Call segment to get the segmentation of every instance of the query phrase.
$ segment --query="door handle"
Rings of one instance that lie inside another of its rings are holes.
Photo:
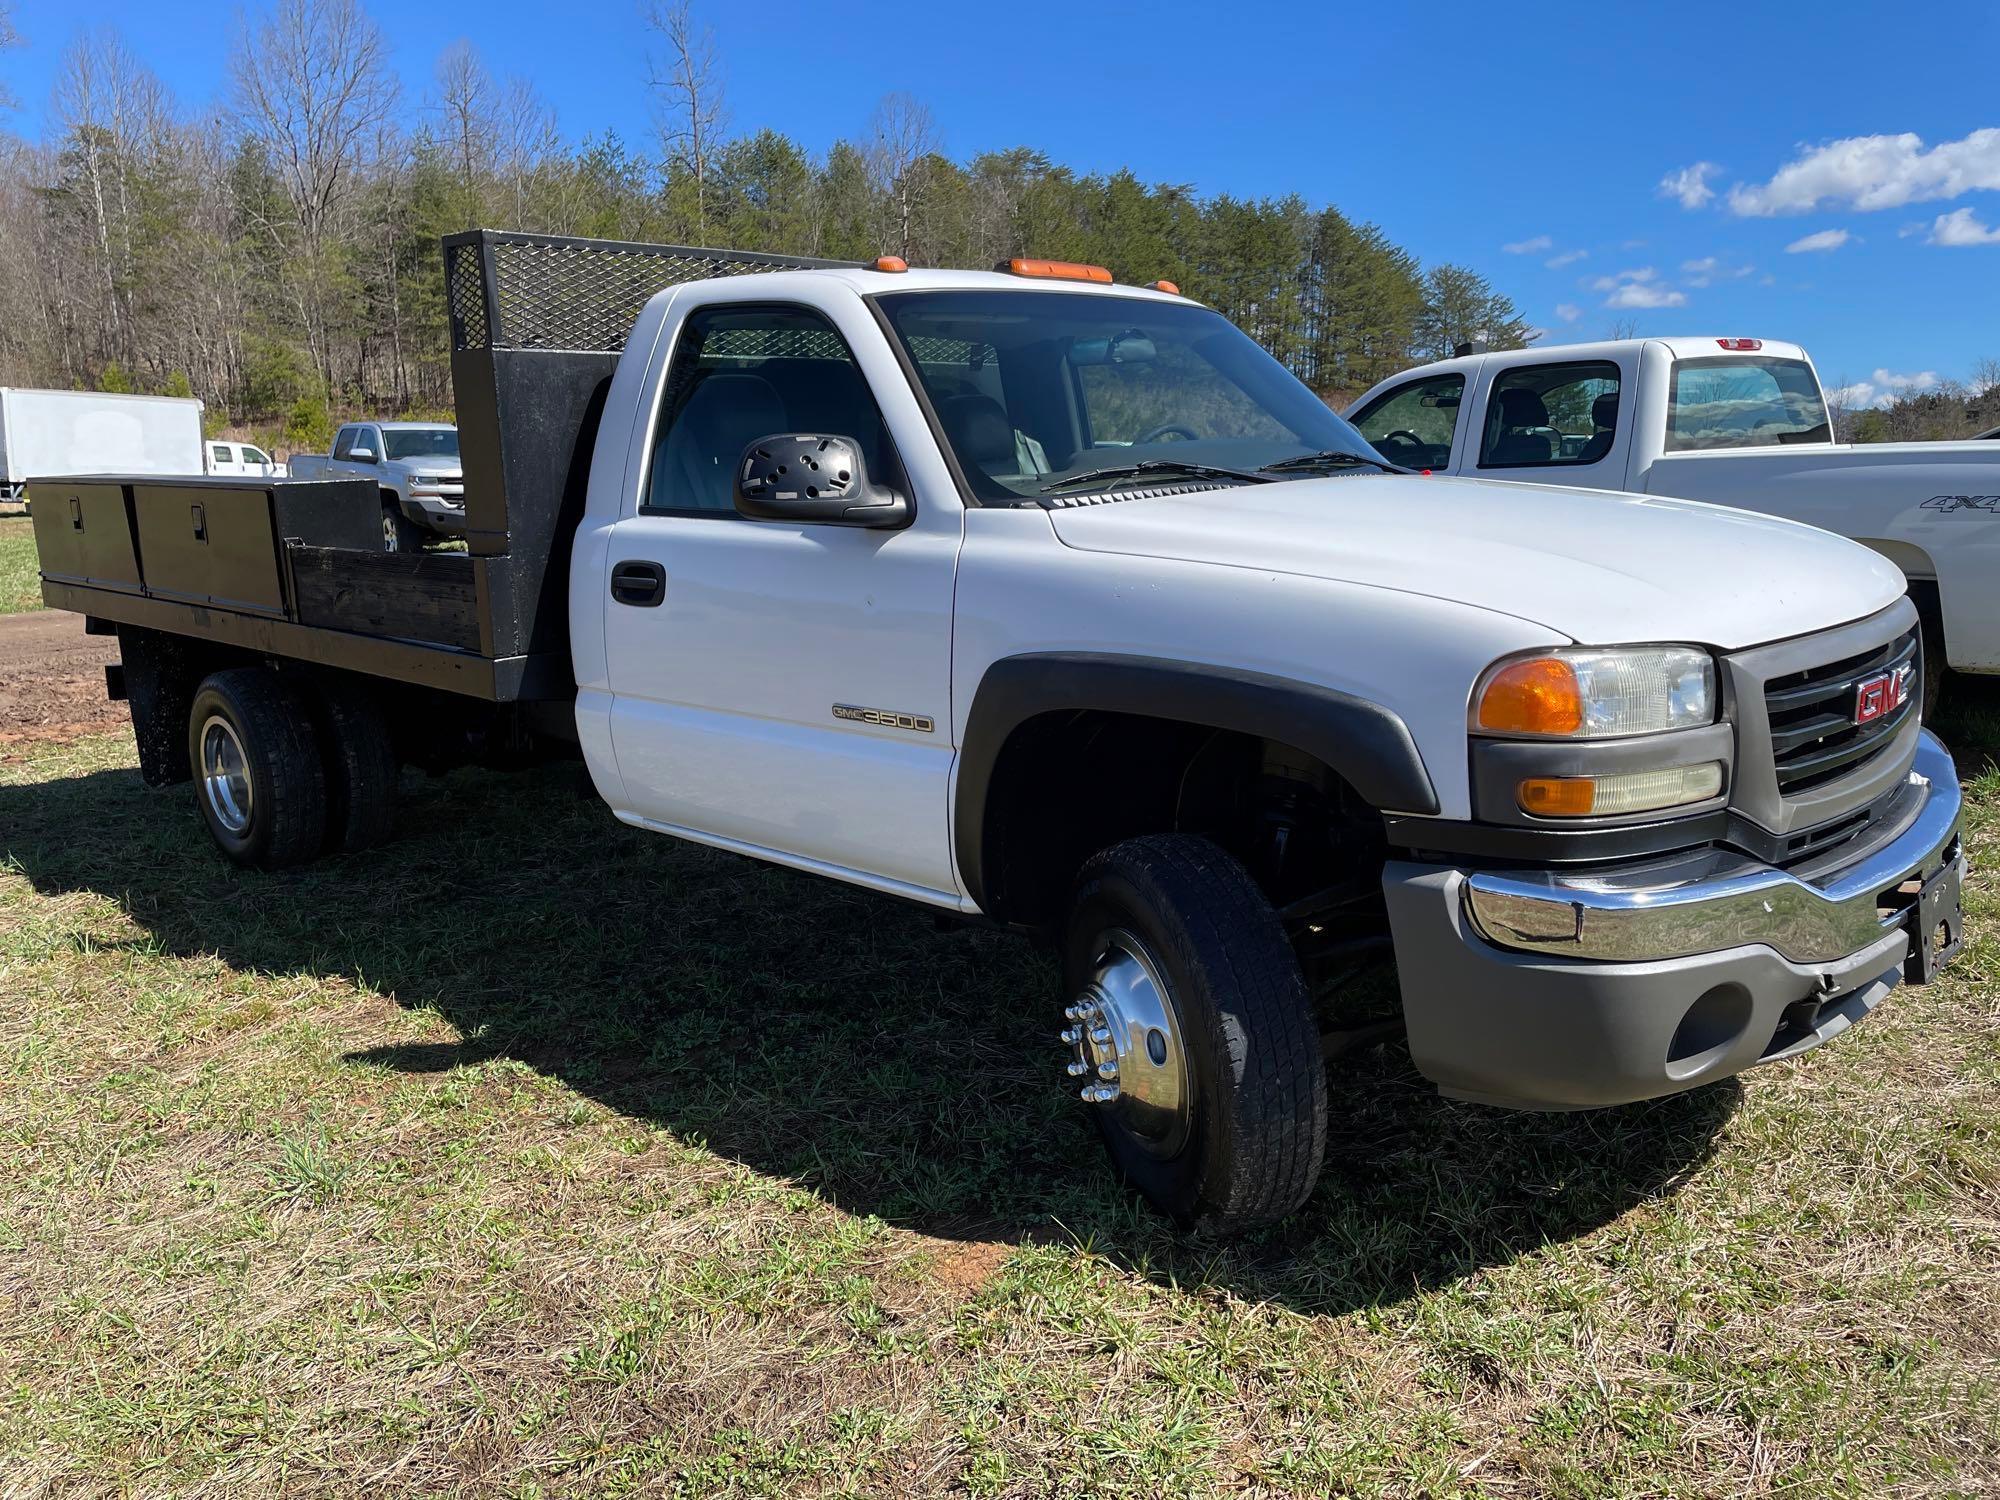
[[[660,605],[664,600],[666,588],[666,572],[660,564],[647,561],[629,561],[616,564],[611,572],[610,589],[614,602],[637,607],[652,607]]]

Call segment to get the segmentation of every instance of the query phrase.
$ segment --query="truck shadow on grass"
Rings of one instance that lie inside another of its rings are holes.
[[[233,869],[208,845],[185,787],[150,793],[125,769],[0,790],[0,838],[12,863],[45,895],[87,890],[113,898],[171,954],[218,954],[235,969],[277,975],[340,975],[443,1017],[463,1040],[415,1045],[353,1037],[346,1065],[424,1074],[511,1057],[636,1120],[667,1128],[767,1174],[799,1180],[847,1210],[949,1238],[1084,1242],[1147,1275],[1322,1312],[1379,1304],[1585,1233],[1676,1186],[1705,1161],[1741,1093],[1734,1082],[1652,1105],[1566,1117],[1513,1115],[1438,1100],[1393,1044],[1333,1064],[1334,1125],[1323,1184],[1307,1208],[1278,1230],[1226,1247],[1178,1237],[1119,1188],[1062,1076],[1053,963],[1026,943],[993,933],[937,929],[928,913],[885,898],[625,828],[578,792],[581,772],[561,767],[517,776],[407,777],[400,837],[377,851],[271,877]]]

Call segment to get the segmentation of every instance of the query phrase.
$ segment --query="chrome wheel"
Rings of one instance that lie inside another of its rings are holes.
[[[394,552],[399,550],[399,531],[397,514],[385,504],[383,511],[383,542],[385,551]]]
[[[1136,938],[1121,928],[1103,932],[1092,945],[1096,956],[1079,997],[1064,1013],[1072,1024],[1060,1036],[1072,1052],[1068,1075],[1082,1082],[1080,1098],[1099,1107],[1142,1149],[1157,1157],[1172,1157],[1186,1142],[1193,1098],[1178,1015],[1156,965]]]
[[[241,835],[249,828],[252,816],[253,796],[246,756],[234,726],[219,715],[211,715],[203,724],[200,739],[200,754],[203,791],[211,812],[219,824],[231,834]]]

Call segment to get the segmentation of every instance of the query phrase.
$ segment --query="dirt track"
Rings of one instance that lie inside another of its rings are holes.
[[[82,617],[67,612],[33,611],[0,616],[0,756],[12,745],[37,740],[58,739],[119,726],[126,721],[125,705],[105,700],[103,665],[119,659],[115,638],[85,636]]]

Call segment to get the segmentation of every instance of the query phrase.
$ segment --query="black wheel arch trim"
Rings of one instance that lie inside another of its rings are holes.
[[[988,800],[994,771],[1010,735],[1028,720],[1050,713],[1097,711],[1167,719],[1272,739],[1313,755],[1348,782],[1369,805],[1383,812],[1435,815],[1439,806],[1434,787],[1410,730],[1399,716],[1379,704],[1320,685],[1240,668],[1114,653],[1053,652],[1004,657],[990,664],[977,686],[962,739],[954,811],[954,848],[961,879],[974,902],[985,907],[984,851]]]

